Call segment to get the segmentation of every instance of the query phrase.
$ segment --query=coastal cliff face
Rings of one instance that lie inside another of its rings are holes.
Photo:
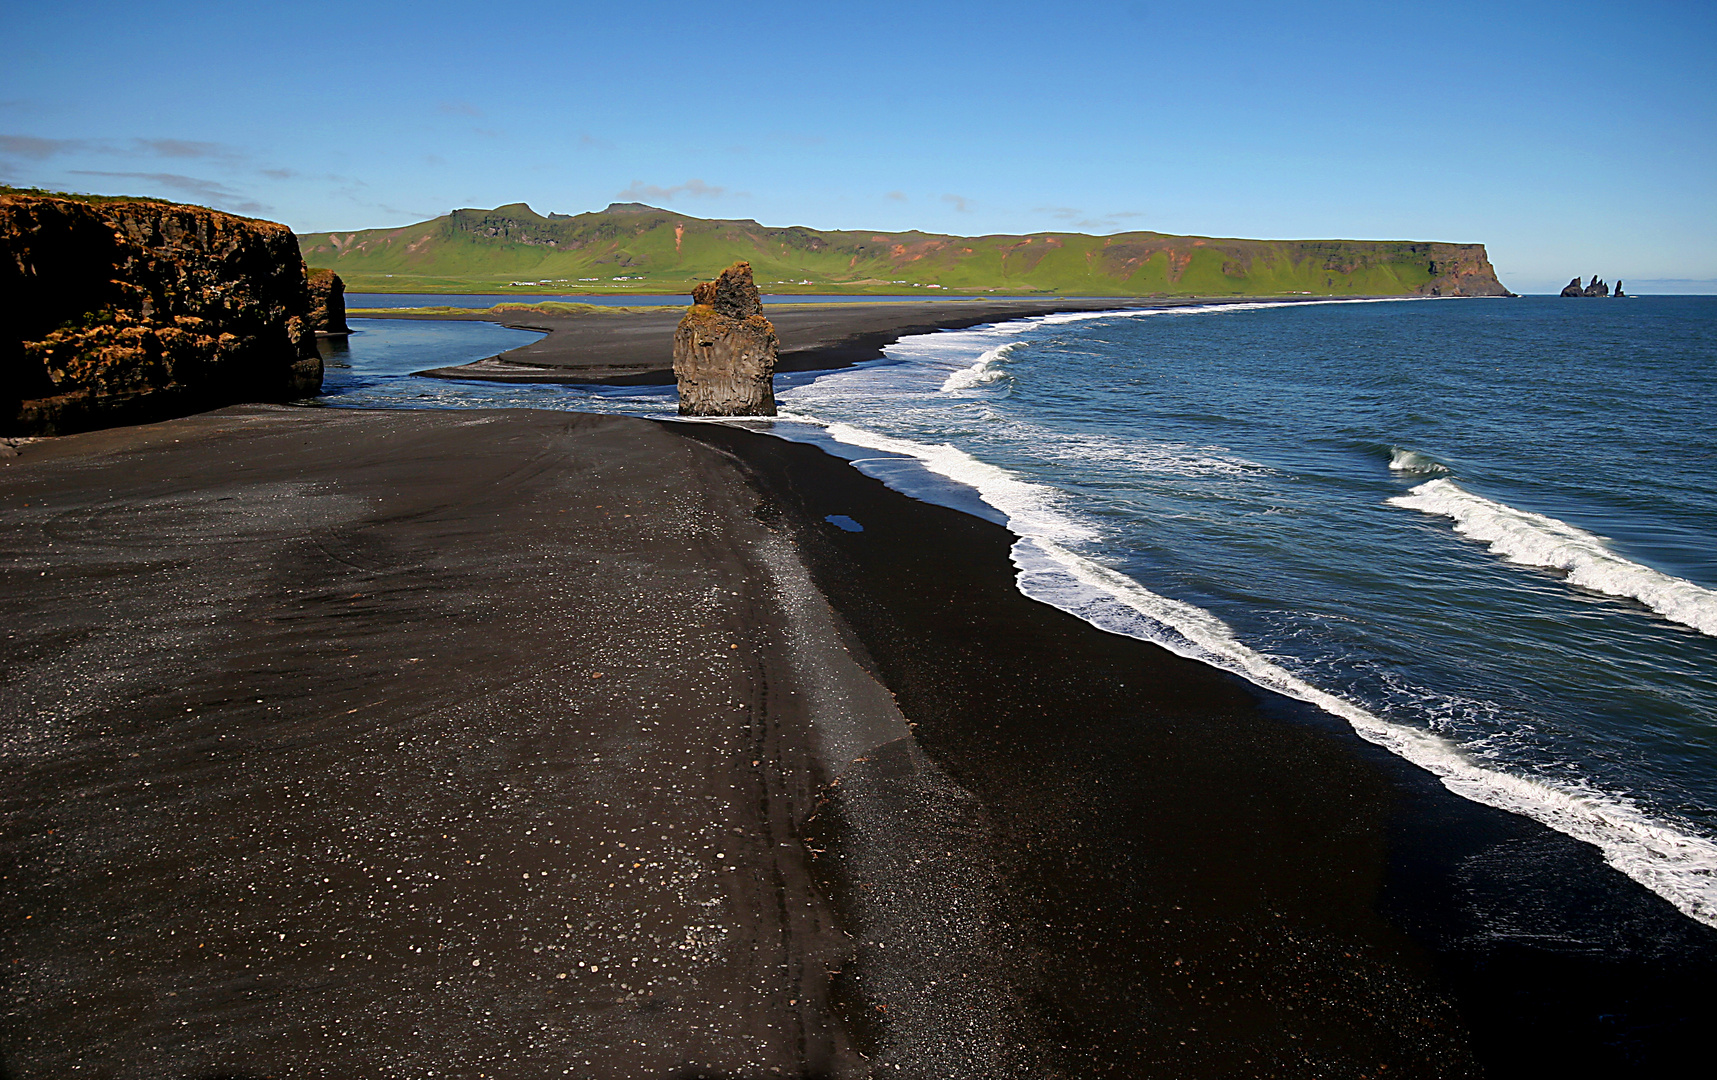
[[[778,347],[774,327],[762,313],[761,299],[749,263],[739,262],[723,271],[716,280],[695,286],[692,306],[677,327],[674,340],[674,369],[679,387],[679,414],[706,416],[745,415],[777,415],[772,382]]]
[[[194,207],[147,200],[89,200],[30,194],[0,194],[0,434],[43,435],[166,418],[239,402],[282,401],[317,393],[322,380],[306,274],[294,235],[284,226]]]
[[[1483,245],[1430,244],[1429,269],[1433,279],[1416,289],[1417,294],[1426,296],[1507,297],[1515,295],[1500,283]]]

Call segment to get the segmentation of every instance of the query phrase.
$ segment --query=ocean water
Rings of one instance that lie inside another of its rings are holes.
[[[1153,641],[1339,715],[1361,735],[1428,769],[1463,797],[1526,815],[1600,847],[1608,861],[1703,923],[1717,923],[1717,297],[1651,297],[1601,302],[1538,298],[1262,304],[1052,316],[902,340],[872,365],[778,379],[782,418],[745,425],[824,446],[898,489],[1008,524],[1022,591],[1112,631]],[[351,339],[348,368],[330,369],[329,404],[420,407],[521,405],[671,416],[673,389],[500,386],[400,378],[403,371],[492,355],[531,336],[484,324],[375,323]]]

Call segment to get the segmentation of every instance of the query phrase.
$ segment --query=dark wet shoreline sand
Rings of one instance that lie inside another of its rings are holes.
[[[1399,1076],[1658,1075],[1701,1039],[1717,979],[1717,938],[1559,834],[1464,801],[1324,715],[1147,644],[1109,635],[1019,594],[1000,526],[900,496],[819,450],[728,427],[532,411],[403,412],[248,407],[24,445],[0,470],[5,532],[0,884],[8,917],[0,989],[0,1073],[13,1080],[47,1076]]]

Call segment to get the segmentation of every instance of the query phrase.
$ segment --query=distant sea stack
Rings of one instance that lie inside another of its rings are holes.
[[[106,199],[0,192],[0,434],[47,435],[178,416],[238,402],[281,401],[316,394],[322,383],[310,294],[296,238],[287,227],[201,208],[143,199]]]
[[[351,331],[346,321],[346,309],[344,299],[344,284],[341,278],[331,270],[319,269],[308,271],[307,280],[311,306],[310,321],[315,333],[322,335],[349,335]]]
[[[1612,293],[1607,284],[1594,274],[1589,283],[1582,288],[1580,278],[1576,277],[1559,293],[1563,297],[1610,297]],[[1623,295],[1619,280],[1613,295],[1618,296]]]
[[[749,262],[738,262],[721,272],[715,280],[697,285],[692,294],[693,304],[676,329],[674,341],[674,369],[678,385],[680,415],[700,416],[777,415],[772,383],[777,354],[777,339],[773,325],[762,313],[762,305]]]

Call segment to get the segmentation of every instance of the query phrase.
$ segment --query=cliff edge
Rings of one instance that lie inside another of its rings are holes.
[[[284,226],[202,208],[143,199],[93,199],[0,191],[0,434],[45,435],[166,418],[239,402],[288,400],[318,393],[322,379],[306,273],[294,234]]]
[[[1464,297],[1511,297],[1516,295],[1500,283],[1483,244],[1439,244],[1430,244],[1429,269],[1432,279],[1416,290],[1418,295]]]

